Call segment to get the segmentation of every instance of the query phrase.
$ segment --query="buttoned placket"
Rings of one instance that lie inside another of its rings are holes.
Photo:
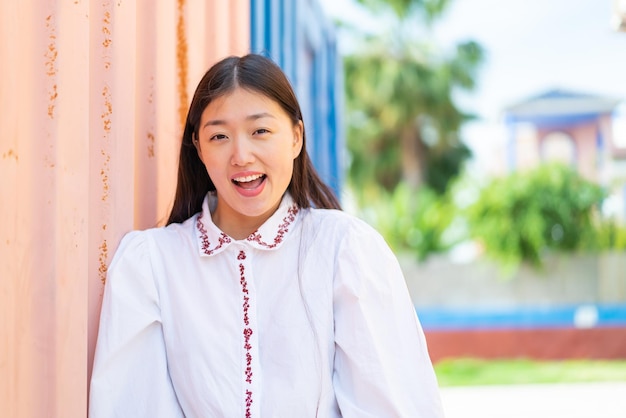
[[[248,418],[260,416],[260,378],[259,357],[256,300],[256,289],[254,283],[251,259],[252,253],[251,248],[247,245],[238,243],[232,248],[236,251],[237,266],[239,273],[239,283],[241,294],[241,324],[242,328],[241,339],[242,389],[244,416]]]
[[[241,326],[240,338],[242,397],[242,415],[247,418],[260,417],[261,393],[261,371],[259,361],[259,340],[257,318],[257,296],[251,258],[258,251],[265,251],[278,249],[295,221],[299,210],[288,193],[277,212],[259,229],[244,240],[236,241],[217,228],[211,219],[208,196],[203,203],[203,209],[196,219],[196,225],[200,256],[215,256],[221,253],[227,257],[231,257],[236,267],[238,274],[240,298]]]

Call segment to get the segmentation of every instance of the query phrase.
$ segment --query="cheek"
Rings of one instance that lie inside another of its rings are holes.
[[[217,157],[213,154],[204,153],[200,153],[200,159],[206,170],[209,176],[213,179],[220,170],[218,163],[219,160],[214,157]]]

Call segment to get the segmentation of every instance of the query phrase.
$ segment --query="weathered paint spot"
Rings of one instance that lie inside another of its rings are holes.
[[[111,128],[111,117],[112,111],[111,96],[107,87],[105,85],[103,92],[105,110],[101,116],[103,123],[103,139],[107,141]],[[101,154],[103,158],[103,164],[100,172],[102,184],[102,194],[101,201],[107,201],[109,194],[109,171],[110,155],[103,149],[101,149]]]
[[[112,99],[110,91],[108,86],[104,86],[102,93],[104,100],[104,110],[100,117],[103,121],[103,128],[106,136],[110,132],[111,126],[112,104]]]
[[[149,128],[151,129],[147,133],[147,152],[148,158],[153,158],[155,155],[155,136],[153,132],[153,128]],[[153,101],[154,103],[154,76],[150,76],[149,90],[148,92],[147,101],[148,107],[152,110],[154,110]]]
[[[54,20],[52,15],[48,15],[46,19],[46,30],[48,34],[48,38],[49,42],[45,53],[44,54],[46,61],[45,60],[46,75],[49,77],[54,77],[57,73],[56,58],[57,60],[58,52],[56,45],[56,29]],[[57,90],[57,86],[55,83],[48,92],[48,97],[49,99],[47,109],[48,109],[47,114],[52,120],[54,117],[55,102],[58,95]]]
[[[177,25],[177,61],[179,105],[179,119],[182,127],[185,126],[188,101],[187,85],[188,69],[188,46],[186,37],[185,8],[185,0],[178,0],[177,3],[178,20]]]
[[[58,52],[56,48],[56,29],[54,23],[53,16],[49,14],[46,18],[46,29],[48,33],[49,44],[44,55],[47,59],[45,63],[46,69],[46,74],[50,76],[55,75],[57,71],[56,66],[56,59],[58,55]]]
[[[109,171],[110,155],[103,150],[101,150],[101,154],[104,159],[103,165],[100,172],[102,185],[102,195],[101,199],[103,202],[107,201],[109,194]]]
[[[108,258],[108,251],[107,242],[105,238],[99,247],[100,252],[99,255],[99,266],[98,271],[100,279],[103,285],[106,283],[106,276],[108,268],[107,264]]]
[[[105,25],[103,29],[103,31],[107,31],[104,33],[110,34],[109,25],[110,27],[111,21],[111,15],[109,11],[105,11],[104,16],[103,22]]]
[[[112,43],[111,32],[111,13],[107,9],[104,13],[102,32],[104,36],[102,44],[104,48],[103,55],[103,60],[105,69],[109,69],[111,65],[110,57],[108,54],[108,49]],[[106,8],[110,4],[106,3],[102,5]]]
[[[153,133],[149,132],[148,132],[147,136],[148,140],[148,157],[150,158],[154,157],[155,154],[154,149],[155,138]]]
[[[52,43],[48,45],[45,54],[46,60],[45,64],[46,68],[46,74],[49,76],[54,76],[57,71],[55,64],[56,64],[56,59],[58,55],[58,51],[56,49],[56,44]]]
[[[54,84],[51,92],[49,92],[48,114],[48,115],[52,120],[54,116],[54,114],[55,103],[57,96],[58,98],[57,86],[58,85]]]
[[[150,91],[148,95],[148,104],[152,104],[153,103],[154,93],[154,76],[151,76],[150,79]]]
[[[109,169],[110,155],[103,150],[101,150],[101,154],[104,159],[100,174],[101,174],[102,188],[102,195],[101,199],[103,202],[107,201],[109,194]]]
[[[19,160],[19,158],[17,154],[13,149],[9,149],[8,151],[3,153],[2,156],[3,159],[11,158],[15,160],[17,163]]]

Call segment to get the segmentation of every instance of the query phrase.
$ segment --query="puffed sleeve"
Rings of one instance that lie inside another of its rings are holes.
[[[428,353],[425,338],[407,289],[403,275],[395,256],[382,238],[375,230],[363,224],[346,234],[338,253],[334,286],[335,344],[335,360],[333,380],[337,400],[343,417],[383,417],[438,418],[444,417],[437,382]]]
[[[134,417],[183,417],[169,376],[160,317],[159,299],[152,272],[148,240],[145,232],[132,232],[123,238],[108,270],[103,300],[90,391],[89,417],[93,418]]]

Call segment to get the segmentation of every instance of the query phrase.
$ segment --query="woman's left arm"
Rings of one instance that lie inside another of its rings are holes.
[[[380,235],[368,226],[357,222],[357,227],[344,236],[336,260],[334,286],[335,357],[333,381],[339,406],[344,417],[388,417],[439,418],[444,416],[437,383],[428,352],[425,337],[408,292],[404,278],[397,259]]]

